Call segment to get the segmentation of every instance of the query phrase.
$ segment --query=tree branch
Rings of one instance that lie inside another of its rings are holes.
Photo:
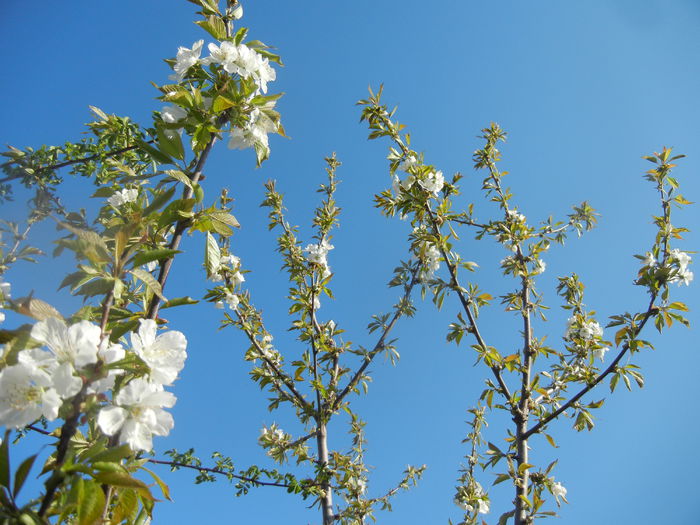
[[[364,372],[371,363],[374,358],[384,347],[385,339],[392,329],[402,314],[401,309],[397,308],[391,320],[386,326],[377,342],[373,348],[364,358],[364,362],[356,372],[344,389],[340,393],[331,407],[331,411],[337,410],[343,400],[348,394],[357,384],[360,380]],[[416,266],[412,274],[410,283],[406,286],[402,301],[406,301],[410,296],[413,288],[417,282],[416,276],[420,266]]]
[[[522,436],[526,439],[532,435],[541,431],[543,427],[556,418],[568,409],[582,397],[596,386],[612,372],[613,372],[619,362],[629,349],[629,343],[625,343],[621,350],[612,362],[603,372],[598,375],[594,381],[588,384],[568,401],[558,409],[540,421]],[[633,339],[637,337],[651,316],[654,310],[654,302],[657,294],[653,294],[650,301],[648,308],[641,322],[635,331]]]
[[[40,168],[41,171],[46,171],[57,170],[72,165],[80,163],[88,162],[102,158],[111,158],[133,150],[138,148],[138,145],[133,145],[108,152],[105,154],[96,154],[86,157],[70,160]],[[11,175],[4,178],[0,179],[0,183],[5,183],[22,177],[22,175]],[[13,159],[0,165],[0,169],[8,167],[13,165],[19,163],[19,159]],[[155,143],[155,138],[144,142],[148,144]]]
[[[253,484],[263,486],[270,486],[287,488],[291,486],[285,483],[260,481],[249,477],[239,475],[219,469],[193,465],[172,461],[160,460],[149,458],[147,462],[155,464],[171,466],[174,469],[185,468],[224,476],[228,478],[233,478],[252,483]]]
[[[447,266],[457,294],[470,323],[472,331],[479,345],[486,351],[487,346],[480,332],[476,323],[476,319],[471,309],[469,302],[463,293],[457,277],[455,266],[450,259],[444,248],[439,246],[441,252]],[[501,374],[501,369],[495,366],[489,367],[493,373],[502,393],[510,405],[511,403],[511,394]],[[426,209],[429,215],[434,233],[439,239],[440,233],[435,216],[430,206],[426,202]]]

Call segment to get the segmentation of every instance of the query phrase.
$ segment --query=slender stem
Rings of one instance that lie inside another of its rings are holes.
[[[280,379],[285,386],[289,389],[291,396],[297,400],[300,408],[303,410],[308,410],[312,408],[309,403],[296,388],[291,378],[278,367],[276,365],[273,360],[269,359],[264,353],[262,348],[252,333],[245,331],[246,334],[249,340],[256,348],[263,361],[272,369],[276,377]],[[289,395],[275,383],[273,382],[278,391],[286,397]],[[237,309],[236,311],[237,317],[242,324],[244,321]]]
[[[329,476],[326,470],[328,463],[327,428],[325,422],[319,421],[318,433],[316,433],[318,454],[318,459],[319,473],[322,477],[321,487],[323,491],[321,498],[321,506],[323,521],[323,525],[332,525],[335,520],[333,509],[332,493]]]
[[[384,347],[386,338],[402,314],[401,309],[397,308],[389,323],[385,327],[377,342],[371,351],[365,355],[363,364],[360,366],[351,379],[335,400],[330,410],[331,412],[337,410],[345,397],[351,392],[359,382],[367,368],[376,356]],[[406,302],[409,298],[414,287],[417,282],[416,278],[419,266],[416,266],[411,276],[411,281],[405,288],[405,292],[402,300]]]
[[[265,486],[270,486],[287,488],[291,485],[285,483],[260,481],[254,478],[239,475],[219,469],[199,466],[173,461],[160,460],[149,458],[146,460],[150,463],[170,466],[177,468],[186,468],[203,472],[211,473],[233,478],[252,483],[256,485]]]
[[[608,367],[595,378],[592,382],[588,384],[559,408],[541,420],[524,434],[522,438],[527,439],[532,435],[539,432],[550,422],[555,419],[574,404],[582,397],[596,386],[615,370],[617,365],[629,349],[629,344],[625,343],[618,354]],[[654,305],[656,298],[656,294],[653,294],[650,301],[648,308],[642,320],[635,331],[633,338],[637,337],[655,310]]]
[[[206,162],[216,140],[216,135],[212,135],[209,141],[200,155],[197,161],[190,179],[192,184],[184,188],[182,200],[191,199],[194,193],[193,187],[200,180]],[[185,231],[190,223],[190,219],[181,219],[176,223],[174,233],[168,248],[174,250],[178,249]],[[164,288],[175,257],[170,257],[161,263],[158,279],[159,284]],[[148,319],[156,319],[157,317],[161,302],[160,296],[154,295],[149,306],[146,317]],[[217,128],[221,126],[222,122],[217,121]],[[222,116],[219,120],[223,120],[228,117]]]
[[[522,282],[521,301],[522,299],[521,313],[523,321],[523,337],[524,341],[522,374],[521,381],[521,392],[516,419],[516,438],[517,454],[516,459],[518,467],[519,478],[516,482],[515,518],[515,525],[524,525],[530,522],[528,518],[526,504],[523,498],[527,498],[529,491],[529,468],[525,468],[521,471],[520,466],[528,463],[528,445],[526,436],[529,416],[531,391],[530,384],[534,353],[532,349],[532,339],[530,313],[531,307],[529,300],[529,282],[527,276],[522,276]],[[522,256],[518,248],[518,256]]]
[[[465,296],[459,283],[456,270],[456,265],[452,262],[443,246],[438,246],[447,266],[456,292],[469,321],[471,329],[480,347],[485,350],[488,348],[479,330],[476,322],[476,318],[471,308],[469,301]],[[501,371],[497,366],[490,367],[499,386],[501,392],[504,396],[510,405],[512,402],[512,396],[502,376]],[[431,225],[436,236],[440,238],[440,231],[434,213],[428,204],[426,204],[426,209],[431,220]]]
[[[70,160],[40,168],[40,170],[57,170],[72,165],[91,161],[102,158],[109,158],[117,156],[140,147],[137,145],[133,145],[108,152],[105,154],[96,154],[86,157]],[[22,177],[22,175],[11,175],[0,179],[0,183],[5,183]],[[20,161],[14,159],[1,164],[0,168],[8,167],[19,162]],[[155,138],[144,142],[149,144],[155,143]]]

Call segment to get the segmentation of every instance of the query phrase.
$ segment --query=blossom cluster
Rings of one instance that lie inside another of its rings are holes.
[[[669,250],[668,259],[669,268],[672,272],[668,282],[681,284],[690,285],[694,277],[693,272],[688,269],[688,265],[693,261],[689,254],[678,249]],[[659,267],[659,263],[651,252],[647,252],[643,261],[645,267],[654,269]]]
[[[138,189],[123,189],[119,190],[107,199],[108,204],[109,204],[115,208],[118,208],[122,206],[127,203],[136,201],[138,197]]]
[[[490,503],[488,497],[479,482],[472,479],[467,487],[459,487],[457,495],[454,499],[454,503],[467,512],[476,512],[480,514],[487,514],[490,510]]]
[[[244,44],[236,44],[231,41],[223,41],[218,45],[212,43],[208,45],[210,56],[200,59],[204,41],[200,40],[193,44],[192,48],[179,47],[173,67],[174,73],[169,78],[180,83],[187,75],[191,68],[199,64],[203,66],[218,66],[231,75],[236,75],[244,79],[254,79],[258,92],[267,93],[267,84],[276,79],[276,71],[270,64],[269,59]],[[268,133],[277,132],[280,126],[265,113],[265,109],[271,110],[274,106],[274,101],[269,101],[262,109],[255,108],[249,113],[247,123],[241,127],[232,128],[228,145],[232,149],[244,149],[258,145],[266,149],[269,148]],[[177,123],[187,118],[187,112],[176,106],[166,106],[160,114],[165,123]]]
[[[572,342],[576,340],[583,343],[586,347],[593,346],[592,352],[595,357],[603,361],[605,355],[609,348],[598,344],[601,340],[603,336],[603,329],[597,321],[593,320],[586,320],[580,321],[576,315],[567,320],[567,326],[564,339]]]
[[[42,417],[49,421],[57,420],[62,404],[78,395],[97,395],[102,399],[115,385],[115,378],[126,373],[116,364],[126,358],[127,350],[103,337],[99,326],[84,320],[69,325],[62,319],[50,317],[36,323],[31,329],[30,338],[41,346],[21,350],[17,356],[17,362],[0,370],[0,425],[17,428],[25,426]],[[141,320],[139,330],[131,335],[131,350],[149,369],[147,376],[133,378],[114,395],[111,403],[101,408],[97,416],[98,427],[107,435],[119,434],[120,443],[126,443],[134,450],[152,450],[152,435],[167,435],[174,425],[172,416],[162,409],[172,407],[176,400],[174,395],[164,391],[164,386],[171,385],[184,365],[187,343],[183,333],[170,331],[157,335],[157,326],[154,320]]]
[[[442,171],[430,171],[424,177],[420,178],[416,176],[416,169],[419,165],[418,159],[413,155],[408,155],[405,159],[401,161],[397,167],[397,170],[405,172],[409,174],[403,181],[397,175],[393,174],[392,185],[392,189],[395,195],[399,196],[402,191],[408,191],[416,182],[426,191],[434,195],[438,194],[444,186],[444,177]]]
[[[325,238],[316,244],[308,244],[304,250],[304,251],[308,253],[307,260],[313,264],[319,265],[323,270],[322,277],[325,279],[331,275],[330,268],[327,259],[328,252],[334,248]]]

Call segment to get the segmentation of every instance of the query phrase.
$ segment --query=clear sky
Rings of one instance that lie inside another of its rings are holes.
[[[278,48],[285,63],[270,91],[286,92],[278,105],[289,139],[271,138],[272,158],[256,171],[252,151],[217,150],[206,172],[209,196],[226,184],[236,199],[234,212],[244,227],[233,237],[233,250],[252,271],[245,283],[264,313],[279,349],[293,354],[302,350],[287,332],[287,286],[260,204],[265,179],[274,178],[287,198],[288,217],[308,237],[316,186],[323,181],[323,157],[335,151],[342,162],[337,200],[344,209],[330,256],[336,302],[323,305],[321,319],[334,318],[356,344],[374,344],[364,329],[372,314],[388,310],[397,294],[384,286],[404,252],[408,224],[382,218],[372,205],[372,195],[388,186],[386,144],[368,141],[355,102],[366,95],[367,86],[385,84],[385,98],[412,132],[414,147],[446,174],[465,173],[463,203],[475,201],[482,218],[491,213],[470,163],[479,130],[495,120],[510,133],[502,162],[519,208],[533,223],[552,215],[562,218],[572,205],[586,199],[602,214],[598,229],[546,254],[547,271],[539,282],[552,313],[550,323],[536,325],[536,333],[560,343],[565,319],[554,291],[556,277],[576,271],[587,286],[586,304],[601,317],[644,308],[645,295],[631,284],[639,264],[631,255],[646,251],[654,239],[649,217],[657,211],[653,187],[641,177],[648,164],[640,157],[669,145],[688,156],[675,171],[689,200],[700,201],[700,68],[700,4],[693,0],[620,0],[613,2],[421,1],[291,2],[260,0],[243,4],[250,35]],[[151,111],[162,107],[150,82],[164,83],[170,71],[161,58],[173,57],[178,47],[209,36],[194,25],[194,6],[182,0],[34,2],[11,0],[0,3],[0,59],[3,65],[1,143],[24,147],[79,139],[91,105],[147,124]],[[697,524],[697,436],[700,431],[696,387],[699,370],[697,328],[675,327],[662,337],[646,332],[658,349],[635,357],[648,382],[641,392],[598,390],[590,399],[608,398],[592,433],[576,433],[565,420],[551,426],[558,450],[539,438],[532,441],[534,459],[544,465],[559,457],[555,477],[567,487],[570,504],[562,507],[560,522],[570,524]],[[394,512],[377,515],[381,525],[445,523],[460,516],[452,500],[464,445],[466,410],[475,404],[487,375],[467,346],[446,344],[445,332],[459,308],[451,301],[437,314],[430,302],[419,303],[419,315],[397,327],[401,360],[396,368],[378,358],[369,395],[359,400],[355,408],[367,422],[368,463],[374,466],[369,495],[388,489],[408,463],[429,465],[420,486],[394,499]],[[219,311],[204,303],[172,314],[171,327],[187,334],[190,358],[176,386],[175,428],[170,437],[155,439],[156,450],[195,448],[204,458],[214,449],[231,456],[240,468],[253,463],[271,466],[255,443],[261,426],[275,422],[293,431],[287,411],[267,412],[266,397],[249,379],[242,336],[230,330],[216,333]],[[194,487],[188,472],[164,472],[175,502],[158,504],[154,524],[189,523],[318,524],[320,515],[298,499],[273,489],[258,489],[238,500],[226,482]],[[50,272],[18,267],[10,276],[16,297],[35,289],[69,314],[80,302],[54,292],[69,262],[59,261]],[[516,287],[499,277],[497,265],[505,252],[488,241],[473,243],[466,234],[462,254],[481,266],[473,278],[495,297]],[[169,286],[172,294],[200,296],[204,281],[201,267],[202,239],[189,238]],[[483,331],[496,347],[516,346],[518,321],[495,306],[484,312]],[[689,303],[691,323],[699,325],[697,281],[689,288],[673,288],[676,298]],[[508,508],[511,490],[502,484],[492,490],[491,524]],[[92,189],[81,179],[67,185],[66,201],[78,208]],[[697,205],[678,213],[673,223],[698,229],[700,213]],[[504,420],[494,417],[485,437],[502,444]],[[677,245],[686,251],[700,247],[697,231]],[[0,212],[6,218],[18,213],[22,199]],[[331,444],[345,429],[331,426]],[[488,471],[480,477],[485,488],[494,477]],[[48,227],[38,233],[47,240],[54,232]]]

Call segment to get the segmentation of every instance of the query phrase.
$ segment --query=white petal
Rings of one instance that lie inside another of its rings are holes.
[[[128,414],[126,410],[120,407],[113,406],[109,406],[101,409],[98,415],[97,422],[101,430],[107,435],[112,436],[123,426]]]

